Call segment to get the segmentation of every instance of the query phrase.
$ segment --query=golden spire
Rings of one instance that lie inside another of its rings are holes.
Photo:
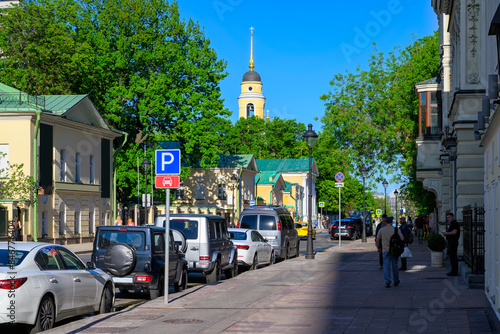
[[[267,114],[266,121],[269,121],[270,119],[269,114],[269,110],[267,110]]]
[[[253,32],[254,28],[252,27],[250,28],[251,32],[251,42],[250,59],[250,66],[249,64],[250,71],[253,71],[254,66],[255,67],[253,63]]]

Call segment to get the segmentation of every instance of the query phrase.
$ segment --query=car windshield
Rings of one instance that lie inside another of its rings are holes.
[[[187,239],[198,239],[198,221],[185,219],[173,219],[171,220],[170,221],[170,228],[172,229],[176,229],[182,231],[185,235]]]
[[[234,234],[234,237],[231,237],[232,240],[245,240],[247,239],[246,232],[236,232],[232,231],[234,232],[230,232]]]
[[[102,231],[99,236],[98,241],[98,249],[106,249],[110,246],[114,244],[121,243],[133,246],[138,250],[145,250],[145,233],[141,231]]]
[[[0,267],[7,267],[12,265],[16,266],[20,264],[24,259],[29,252],[27,251],[0,249]]]

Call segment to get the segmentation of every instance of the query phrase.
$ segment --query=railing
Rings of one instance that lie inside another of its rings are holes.
[[[477,204],[473,209],[470,205],[463,208],[463,246],[464,260],[471,269],[473,274],[478,275],[483,275],[485,270],[484,266],[485,243],[484,236],[485,232],[484,227],[484,207],[477,207]]]
[[[0,106],[1,106],[1,104],[6,102],[23,104],[24,103],[29,103],[33,104],[38,107],[45,108],[45,96],[31,95],[22,92],[16,93],[12,93],[0,92]]]

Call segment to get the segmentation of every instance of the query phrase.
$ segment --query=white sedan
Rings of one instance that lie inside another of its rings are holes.
[[[32,333],[47,330],[53,327],[54,323],[63,319],[92,312],[99,313],[111,312],[114,302],[114,295],[115,287],[110,276],[90,263],[86,266],[77,256],[64,246],[46,243],[24,242],[0,242],[0,324],[10,323],[27,325]]]
[[[238,250],[238,265],[247,266],[251,270],[257,269],[258,266],[262,264],[267,264],[272,265],[275,261],[275,256],[273,247],[270,245],[258,231],[250,229],[232,228],[228,229],[233,243]]]

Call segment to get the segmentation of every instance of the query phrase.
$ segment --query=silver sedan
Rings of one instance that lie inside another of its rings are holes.
[[[238,249],[238,264],[247,267],[251,270],[257,269],[258,265],[267,264],[272,265],[275,261],[275,256],[273,247],[270,245],[258,231],[250,229],[232,228],[227,230],[230,234],[231,240],[236,248]]]
[[[63,319],[92,312],[99,313],[111,312],[114,302],[114,285],[111,277],[90,263],[86,265],[77,256],[64,246],[54,244],[27,242],[1,242],[0,247],[0,324],[9,323],[26,325],[31,329],[31,333],[47,330],[53,327],[54,323]]]

